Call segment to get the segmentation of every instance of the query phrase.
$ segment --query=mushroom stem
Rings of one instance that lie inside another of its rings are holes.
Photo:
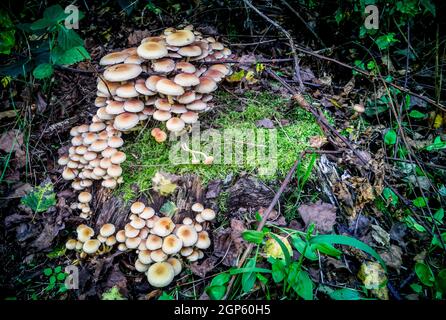
[[[181,146],[181,147],[183,150],[188,152],[192,154],[194,160],[196,159],[195,156],[195,154],[198,154],[204,157],[205,159],[208,158],[208,155],[202,152],[190,149],[186,144],[187,143],[183,143]]]
[[[170,105],[173,105],[174,103],[172,96],[168,95],[167,98]]]

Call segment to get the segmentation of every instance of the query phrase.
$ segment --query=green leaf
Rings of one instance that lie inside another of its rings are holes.
[[[211,286],[206,288],[206,292],[212,300],[221,300],[224,296],[226,292],[226,286],[221,286],[215,285],[217,286]]]
[[[324,254],[338,258],[342,255],[342,251],[339,250],[330,244],[326,243],[317,243],[310,246],[315,250],[317,250]]]
[[[113,287],[106,291],[102,294],[101,300],[126,300],[125,297],[122,296],[118,288],[119,287],[114,286]]]
[[[270,233],[270,235],[279,245],[283,253],[285,259],[285,263],[286,265],[290,265],[291,261],[290,250],[288,250],[288,249],[281,239],[274,234],[272,233]]]
[[[63,293],[67,291],[68,290],[66,286],[64,285],[66,284],[62,284],[59,289],[58,292],[59,293]]]
[[[242,236],[244,240],[253,243],[258,244],[262,243],[262,242],[264,238],[264,234],[262,231],[250,230],[245,230],[244,232],[243,230]]]
[[[82,47],[83,45],[83,41],[79,35],[72,29],[67,29],[66,27],[62,26],[59,29],[57,41],[58,41],[58,45],[64,50],[68,50],[74,47]]]
[[[291,237],[291,243],[297,251],[301,254],[303,254],[305,250],[305,254],[304,256],[308,259],[313,261],[317,261],[318,260],[318,256],[317,255],[313,250],[311,246],[307,244],[307,242],[303,240],[302,239],[299,235],[293,234]]]
[[[57,280],[61,281],[65,280],[66,276],[66,274],[64,273],[58,273],[57,276]]]
[[[444,214],[444,210],[445,209],[441,208],[437,210],[434,215],[434,219],[438,222],[436,223],[442,224],[443,222]]]
[[[416,283],[411,284],[410,286],[413,290],[414,292],[418,293],[418,294],[422,292],[423,288],[420,284]]]
[[[256,273],[254,272],[246,272],[242,274],[242,289],[244,293],[246,293],[250,292],[254,285],[256,280]],[[256,264],[256,262],[255,258],[249,258],[245,265],[245,268],[255,268]]]
[[[50,207],[56,205],[56,198],[55,194],[53,190],[53,184],[49,183],[43,186],[39,186],[35,188],[21,199],[21,203],[26,206],[32,209],[35,213],[47,211]]]
[[[412,110],[409,114],[410,117],[416,119],[424,119],[428,116],[427,115],[421,112],[416,110]]]
[[[57,266],[54,270],[55,273],[60,273],[62,271],[62,267],[61,266]]]
[[[49,280],[50,284],[55,284],[57,280],[56,276],[55,275],[51,275]]]
[[[53,67],[51,64],[47,63],[43,63],[39,65],[33,70],[33,76],[37,79],[44,79],[50,77],[53,73]]]
[[[426,147],[426,150],[429,151],[436,151],[441,150],[446,148],[446,142],[444,142],[442,141],[440,136],[437,136],[434,140],[433,144],[430,145]]]
[[[226,273],[222,273],[216,276],[212,279],[211,284],[213,286],[219,286],[224,285],[229,282],[231,276],[229,273],[225,272]]]
[[[51,58],[54,64],[63,65],[70,65],[82,61],[86,59],[90,59],[90,56],[84,47],[80,46],[74,47],[68,50],[65,50],[58,46],[56,46],[51,53]]]
[[[307,272],[303,270],[298,270],[295,276],[290,277],[289,276],[288,281],[293,289],[299,296],[305,300],[313,300],[313,283]],[[293,269],[297,268],[297,262],[293,262],[292,267]],[[294,272],[290,272],[290,276],[292,274],[294,275]]]
[[[360,293],[356,290],[351,289],[349,288],[345,288],[334,290],[327,286],[320,286],[317,290],[326,293],[331,299],[336,300],[360,300],[363,298]]]
[[[413,200],[413,205],[418,208],[423,208],[427,206],[427,202],[428,202],[426,198],[422,197],[417,197],[417,198]]]
[[[284,262],[280,259],[274,259],[274,263],[273,261],[271,268],[272,268],[272,276],[273,280],[277,283],[280,283],[285,277],[285,266]]]
[[[376,259],[381,264],[383,268],[387,271],[387,269],[384,261],[376,251],[369,246],[363,242],[351,237],[342,235],[319,235],[310,239],[310,244],[323,243],[346,245],[354,247],[367,253]]]
[[[386,133],[384,137],[384,140],[385,144],[390,145],[394,145],[396,142],[397,138],[397,134],[396,134],[395,130],[391,129],[389,129]]]
[[[415,266],[415,272],[419,279],[423,284],[427,286],[432,287],[435,281],[435,278],[433,273],[430,267],[424,263],[420,262],[417,262]]]
[[[14,25],[9,16],[7,12],[3,10],[0,10],[0,54],[10,54],[12,48],[14,47],[15,43],[15,30]]]
[[[388,202],[394,206],[396,206],[397,205],[399,200],[397,196],[393,191],[393,190],[388,187],[385,187],[383,190],[383,196]]]
[[[53,272],[54,271],[50,268],[45,268],[43,271],[43,272],[45,276],[50,276]]]
[[[434,2],[430,0],[420,0],[420,3],[425,9],[424,13],[428,12],[432,14],[432,16],[436,17],[436,7]]]
[[[388,48],[393,44],[400,41],[397,39],[395,39],[395,33],[388,33],[388,34],[378,37],[375,41],[380,50],[383,50]]]
[[[441,269],[443,270],[440,270],[437,276],[436,282],[436,286],[437,290],[444,294],[446,293],[446,269]]]
[[[162,207],[160,209],[160,213],[168,217],[173,217],[177,211],[178,209],[175,203],[171,201],[167,201],[169,202],[164,203]]]
[[[160,300],[174,300],[174,298],[172,296],[165,292],[162,292],[162,295],[157,299]]]

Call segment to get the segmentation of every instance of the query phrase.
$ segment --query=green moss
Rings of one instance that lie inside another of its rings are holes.
[[[311,115],[296,106],[289,106],[288,101],[280,96],[268,92],[258,93],[248,92],[239,98],[222,92],[215,98],[219,107],[214,114],[203,114],[201,127],[207,126],[212,127],[225,136],[228,129],[247,129],[245,130],[235,130],[234,140],[238,143],[242,141],[244,153],[247,145],[244,141],[250,129],[257,137],[261,134],[269,134],[272,130],[257,127],[256,122],[263,119],[268,119],[272,120],[276,129],[276,158],[270,158],[273,154],[266,150],[270,147],[268,138],[262,143],[255,141],[257,145],[265,148],[265,159],[245,159],[240,163],[223,164],[218,162],[212,165],[175,164],[170,161],[169,154],[173,143],[158,144],[152,139],[149,128],[141,133],[130,143],[126,142],[125,152],[129,155],[123,166],[123,174],[124,182],[118,191],[123,193],[124,199],[128,200],[135,196],[132,185],[136,184],[142,192],[147,191],[151,186],[151,179],[157,171],[179,174],[192,173],[199,175],[205,184],[214,179],[224,179],[230,173],[237,174],[243,172],[258,174],[258,168],[267,167],[277,160],[277,169],[274,174],[259,176],[263,180],[268,181],[283,177],[298,157],[300,152],[308,148],[308,141],[311,136],[322,135],[321,130]],[[200,150],[206,150],[210,145],[203,142]],[[305,170],[304,164],[301,170]]]

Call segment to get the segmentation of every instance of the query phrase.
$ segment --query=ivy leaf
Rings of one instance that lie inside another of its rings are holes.
[[[398,201],[399,200],[397,196],[393,191],[393,190],[387,187],[383,189],[383,193],[382,193],[384,198],[388,201],[388,203],[392,204],[393,206],[397,205]]]
[[[79,35],[72,29],[67,29],[66,27],[62,26],[59,29],[57,41],[58,41],[58,45],[64,50],[68,50],[74,47],[82,47],[83,45],[83,41]]]
[[[397,39],[395,39],[395,33],[389,33],[379,37],[375,40],[375,42],[381,51],[388,48],[393,44],[400,41]]]
[[[427,206],[427,199],[423,197],[417,197],[417,198],[413,200],[413,205],[418,208],[422,208]]]
[[[54,63],[58,65],[69,65],[77,63],[86,59],[90,59],[90,55],[83,46],[77,46],[67,50],[65,50],[59,46],[56,46],[51,53],[51,58]]]
[[[30,208],[35,212],[43,212],[48,210],[52,206],[56,205],[56,198],[55,194],[53,190],[53,184],[49,183],[43,186],[39,186],[35,188],[21,199],[21,203],[26,206]]]
[[[176,213],[178,209],[174,202],[170,201],[167,201],[160,209],[160,213],[168,217],[173,217],[175,213]]]
[[[37,79],[41,80],[42,79],[48,78],[52,75],[54,70],[52,65],[48,63],[41,63],[43,64],[39,64],[33,71],[33,76]]]
[[[390,145],[394,145],[396,143],[397,135],[394,129],[389,129],[386,133],[384,137],[384,140],[385,144]]]

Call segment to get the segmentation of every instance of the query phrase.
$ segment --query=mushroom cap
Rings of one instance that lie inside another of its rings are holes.
[[[117,52],[113,52],[106,55],[101,58],[99,62],[100,65],[112,65],[116,64],[121,63],[129,56],[129,54],[121,51]]]
[[[152,64],[152,68],[155,72],[162,73],[168,73],[174,70],[175,68],[175,64],[174,60],[168,58],[164,58],[153,62]]]
[[[211,209],[207,208],[200,212],[202,218],[206,221],[210,221],[214,219],[216,215],[215,211]]]
[[[193,226],[189,225],[182,225],[176,230],[176,234],[178,238],[182,240],[184,246],[187,247],[192,246],[197,242],[198,236],[197,232],[196,231]]]
[[[191,262],[197,261],[199,257],[199,255],[197,251],[196,250],[192,250],[194,251],[188,256],[187,255],[187,260]]]
[[[149,265],[147,264],[145,264],[138,259],[135,262],[135,270],[142,273],[146,272],[149,268]]]
[[[147,96],[151,96],[156,94],[156,93],[148,89],[145,83],[145,80],[143,79],[137,79],[135,83],[135,90],[140,94]]]
[[[151,207],[147,207],[138,215],[143,219],[148,219],[154,216],[155,212],[153,208]]]
[[[143,39],[142,39],[141,43],[150,42],[158,42],[164,44],[165,44],[165,39],[163,37],[157,36],[151,36],[147,37]]]
[[[117,136],[111,136],[107,141],[108,146],[111,148],[116,148],[114,149],[121,147],[124,143],[123,139]]]
[[[216,64],[209,67],[209,70],[216,70],[220,72],[225,75],[228,75],[230,72],[230,70],[226,65],[222,64]]]
[[[115,235],[117,241],[121,243],[125,242],[126,237],[125,232],[124,230],[120,230],[116,233],[116,237]]]
[[[171,117],[171,113],[167,111],[160,110],[156,110],[153,115],[153,119],[160,121],[166,121],[170,119]]]
[[[173,113],[178,114],[182,114],[187,112],[187,111],[186,107],[182,104],[175,104],[171,106],[171,110],[169,110]]]
[[[200,82],[200,84],[195,87],[195,91],[199,93],[209,93],[215,91],[217,88],[217,83],[212,79],[208,77],[204,77],[204,76],[199,78]]]
[[[130,208],[131,213],[138,214],[142,213],[145,208],[145,204],[142,202],[141,201],[137,201],[132,204]]]
[[[195,220],[199,223],[201,223],[205,221],[202,217],[200,213],[199,213],[195,216]]]
[[[169,45],[174,46],[185,46],[190,44],[194,42],[195,40],[195,35],[189,30],[179,30],[167,35],[166,39],[166,43]]]
[[[157,82],[165,78],[156,75],[152,75],[146,79],[145,84],[148,89],[152,91],[156,91],[157,90],[156,87]]]
[[[115,129],[122,131],[126,131],[134,127],[139,123],[139,119],[138,115],[133,113],[127,112],[120,114],[115,118],[114,125],[113,123]]]
[[[58,164],[62,166],[64,166],[68,163],[69,159],[68,155],[62,155],[58,160]]]
[[[126,224],[124,228],[126,238],[132,238],[137,237],[137,236],[139,233],[139,229],[134,228],[134,227],[129,224]]]
[[[168,79],[160,79],[156,84],[156,90],[161,93],[167,95],[174,96],[178,96],[184,94],[184,90],[183,88],[172,81]]]
[[[190,124],[196,123],[198,120],[198,113],[192,111],[188,111],[188,112],[182,114],[180,117],[185,123]]]
[[[115,236],[114,235],[107,237],[107,238],[105,242],[107,246],[113,246],[115,245],[117,241]]]
[[[168,254],[174,254],[180,251],[183,245],[183,243],[181,239],[176,236],[172,234],[170,234],[163,239],[162,249],[164,253]]]
[[[181,256],[187,257],[188,256],[192,254],[194,250],[193,247],[183,247],[180,251]]]
[[[209,78],[217,82],[219,82],[224,78],[224,74],[219,71],[215,69],[209,69],[202,75]]]
[[[114,225],[110,223],[106,223],[108,224],[104,224],[100,229],[100,235],[104,237],[108,237],[112,236],[115,232],[116,229]]]
[[[187,104],[191,103],[196,100],[196,96],[195,91],[187,91],[182,95],[177,98],[177,101],[182,104]]]
[[[142,69],[140,65],[134,64],[118,64],[110,67],[105,70],[103,75],[106,80],[114,82],[123,81],[129,80],[137,77],[142,71]]]
[[[77,240],[75,239],[70,239],[66,242],[65,246],[67,250],[74,250],[76,248]]]
[[[118,97],[125,98],[131,98],[136,97],[140,94],[136,91],[134,83],[130,82],[127,83],[120,86],[116,89],[116,94]]]
[[[126,247],[125,243],[120,243],[118,246],[118,250],[122,252],[127,250],[127,245]]]
[[[137,49],[137,54],[141,57],[145,59],[150,59],[150,60],[162,58],[168,54],[168,51],[164,44],[160,42],[147,41],[147,42],[142,43]]]
[[[175,69],[184,73],[192,73],[196,72],[196,69],[194,65],[189,62],[183,61],[181,61],[176,63]]]
[[[127,238],[125,242],[126,247],[130,249],[136,249],[139,245],[141,242],[141,238],[137,237],[133,237],[135,238]]]
[[[147,272],[147,278],[149,283],[154,287],[160,288],[165,287],[170,284],[173,280],[175,275],[175,271],[172,265],[167,262],[159,262],[152,264],[149,268]]]
[[[168,100],[169,99],[161,98],[157,98],[155,102],[155,107],[159,110],[166,111],[170,111],[171,109],[171,105]]]
[[[146,226],[146,222],[138,216],[134,218],[130,223],[131,226],[138,230],[142,229]]]
[[[196,100],[191,103],[186,105],[186,108],[193,111],[202,111],[206,109],[207,105],[206,103],[205,103],[201,100]]]
[[[148,264],[152,263],[152,260],[150,256],[151,252],[150,250],[141,250],[138,254],[138,258],[141,262],[145,264]]]
[[[158,236],[153,234],[149,234],[146,240],[146,248],[149,250],[157,250],[161,248],[163,243],[162,238],[161,238]]]
[[[106,127],[106,125],[102,122],[95,122],[90,124],[88,130],[91,132],[99,132],[105,129]],[[103,110],[106,110],[104,109],[100,108]]]
[[[156,262],[161,262],[166,260],[167,259],[167,255],[162,251],[164,250],[159,249],[158,250],[152,251],[151,254],[151,259]]]
[[[152,230],[154,234],[159,236],[164,237],[168,235],[172,232],[175,227],[175,224],[173,223],[171,218],[167,217],[163,217],[163,218],[158,219],[155,223]]]
[[[201,46],[193,45],[189,45],[191,46],[186,46],[179,49],[177,53],[185,57],[196,57],[201,55],[202,53],[202,49],[199,47]]]
[[[193,220],[191,218],[187,217],[185,217],[182,222],[184,225],[191,225],[193,224]]]
[[[199,78],[193,74],[187,73],[180,73],[175,76],[173,81],[178,85],[185,87],[195,86],[199,84],[200,82]]]
[[[134,112],[132,113],[141,112],[144,108],[144,104],[141,100],[135,99],[130,99],[124,102],[124,110],[128,112]]]
[[[85,192],[81,192],[78,196],[78,201],[81,203],[88,203],[92,200],[92,196],[91,193],[84,191]]]
[[[97,89],[101,92],[108,96],[117,94],[116,93],[116,89],[120,86],[120,83],[118,82],[112,82],[100,79],[99,80],[97,85]]]
[[[99,108],[100,107],[102,107],[106,105],[106,98],[104,97],[96,97],[94,103],[95,106]]]
[[[119,165],[113,164],[108,168],[107,169],[107,174],[112,177],[117,177],[121,176],[122,172],[122,168]]]
[[[181,119],[176,117],[171,117],[166,123],[166,128],[170,131],[174,132],[178,132],[182,130],[185,126],[185,122]]]
[[[174,274],[175,276],[182,272],[182,265],[179,259],[173,257],[168,259],[167,258],[167,262],[172,265],[172,266],[174,270]]]
[[[131,54],[133,55],[129,55],[124,61],[124,63],[140,64],[142,64],[145,60],[137,55],[138,54]]]
[[[125,153],[121,151],[118,151],[112,155],[110,159],[113,164],[119,164],[125,161],[126,159],[126,155]]]
[[[92,254],[96,252],[99,248],[101,244],[101,243],[99,240],[95,239],[90,239],[83,243],[82,249],[85,253],[90,254]]]
[[[209,248],[210,244],[211,244],[209,236],[207,232],[206,231],[202,231],[198,233],[198,239],[195,245],[197,248],[201,249],[205,249]]]
[[[194,203],[191,208],[193,210],[191,211],[197,212],[198,212],[198,213],[203,211],[204,209],[204,208],[203,204],[196,202],[198,203]]]
[[[106,149],[108,146],[107,140],[101,140],[99,139],[95,141],[89,146],[89,151],[96,152],[100,152]]]
[[[117,183],[115,179],[109,178],[111,179],[106,179],[102,181],[101,185],[106,188],[113,189],[116,187]]]

